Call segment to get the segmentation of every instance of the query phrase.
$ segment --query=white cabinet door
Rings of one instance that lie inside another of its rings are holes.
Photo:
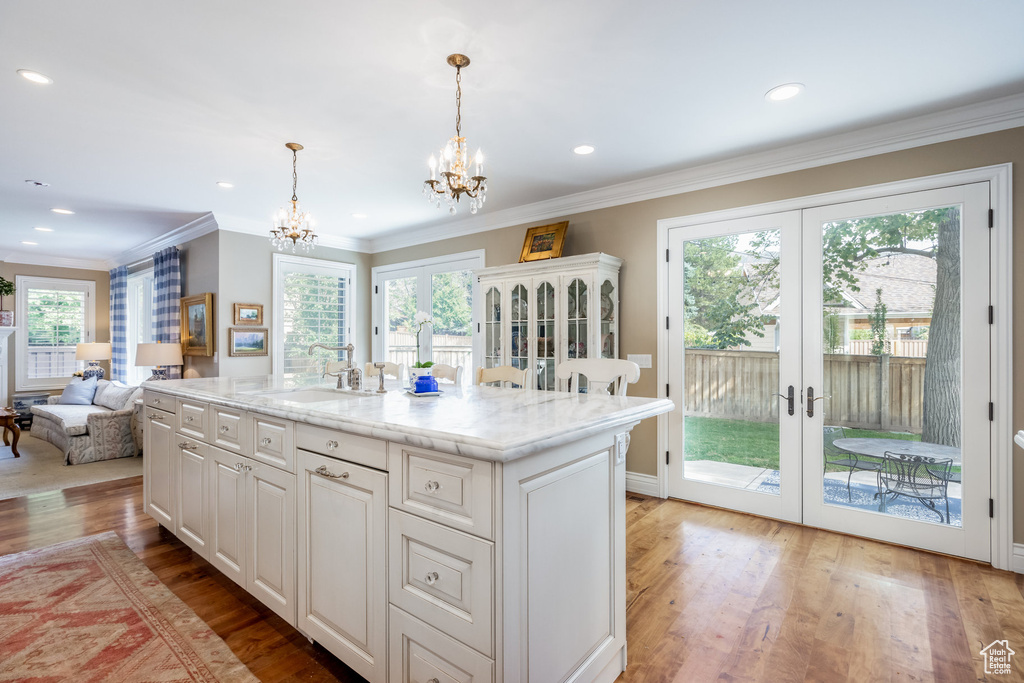
[[[208,466],[209,480],[209,554],[208,561],[243,588],[247,587],[246,538],[246,477],[245,466],[250,462],[247,458],[211,446]]]
[[[248,544],[248,591],[286,620],[290,625],[294,625],[296,617],[295,596],[295,539],[296,533],[295,490],[296,476],[267,465],[251,461],[251,470],[247,470]]]
[[[298,628],[318,642],[371,683],[384,683],[387,679],[386,545],[387,535],[386,473],[339,460],[299,450],[299,571]]]
[[[205,559],[209,559],[209,506],[207,465],[209,446],[184,437],[179,434],[175,436],[176,476],[176,536]]]
[[[145,415],[144,442],[144,492],[146,512],[173,533],[176,529],[175,522],[175,471],[176,449],[172,424],[175,415],[147,408]]]

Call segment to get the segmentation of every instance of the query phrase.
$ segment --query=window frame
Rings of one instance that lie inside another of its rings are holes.
[[[28,378],[28,359],[29,355],[28,334],[28,289],[47,289],[55,291],[73,291],[85,293],[84,318],[84,335],[83,342],[95,342],[96,324],[95,305],[96,281],[26,275],[16,275],[15,280],[16,286],[17,308],[21,313],[17,316],[16,333],[15,391],[51,390],[64,388],[71,381],[72,376],[37,378]]]
[[[127,364],[125,381],[131,385],[139,384],[150,377],[148,368],[135,366],[137,343],[151,343],[156,341],[153,329],[153,314],[154,306],[153,297],[154,275],[154,266],[150,266],[127,275],[126,282],[127,291],[126,302],[127,311],[126,328]],[[140,311],[133,311],[132,303],[134,299],[131,294],[132,289],[137,283],[142,279],[144,301]],[[142,328],[145,332],[145,339],[141,341],[134,340],[131,333],[135,329],[134,324],[138,317],[142,318]],[[144,305],[147,300],[149,305]]]
[[[353,328],[357,319],[358,307],[357,300],[357,276],[358,270],[356,264],[278,253],[273,253],[272,258],[273,302],[273,319],[271,340],[272,352],[272,371],[274,376],[283,376],[285,343],[284,332],[284,276],[290,272],[296,272],[343,277],[348,278],[348,288],[346,294],[348,300],[344,321],[348,339],[353,340]]]

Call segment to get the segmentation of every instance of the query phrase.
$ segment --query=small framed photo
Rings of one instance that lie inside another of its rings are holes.
[[[234,316],[233,325],[253,325],[258,326],[263,324],[263,306],[260,304],[252,304],[236,303],[233,305],[234,311]]]
[[[519,262],[523,262],[555,258],[561,257],[568,225],[568,220],[559,223],[531,228],[527,232]]]
[[[237,328],[233,327],[229,329],[230,342],[229,355],[233,357],[242,356],[267,356],[269,343],[268,329]]]
[[[180,300],[181,316],[181,334],[182,354],[186,356],[213,356],[215,349],[215,325],[212,293],[205,293],[189,297],[185,297]]]

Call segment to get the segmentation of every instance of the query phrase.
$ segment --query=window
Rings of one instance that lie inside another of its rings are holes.
[[[274,253],[274,333],[272,340],[274,374],[312,372],[322,369],[324,361],[344,359],[344,353],[318,350],[312,356],[307,352],[311,344],[320,343],[330,346],[344,346],[352,340],[352,328],[355,318],[355,265]]]
[[[94,342],[95,330],[95,283],[91,281],[60,279],[18,275],[16,279],[19,317],[17,337],[16,390],[45,389],[58,389],[67,384],[76,368],[76,347],[79,342]]]
[[[473,304],[477,283],[472,271],[484,266],[484,252],[480,250],[373,268],[374,296],[374,358],[412,366],[420,360],[465,367],[464,378],[469,378],[473,367],[475,316]],[[433,323],[422,330],[413,321],[418,311],[426,313]]]
[[[141,343],[150,343],[155,341],[152,322],[153,304],[153,267],[143,270],[129,275],[127,279],[127,320],[126,325],[127,347],[127,361],[126,382],[131,385],[137,385],[151,376],[151,368],[135,366],[137,345]]]

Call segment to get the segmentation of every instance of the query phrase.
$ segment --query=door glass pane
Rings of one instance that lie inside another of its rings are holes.
[[[417,310],[417,276],[386,280],[384,284],[384,316],[388,323],[388,337],[386,341],[386,360],[398,364],[404,364],[411,368],[417,361],[417,326],[413,323]]]
[[[778,330],[780,326],[779,263],[780,233],[777,229],[685,241],[683,272],[685,405],[683,437],[684,445],[684,478],[775,495],[780,495],[779,432],[780,407],[786,409],[787,403],[776,396],[780,386]]]
[[[588,298],[587,285],[583,280],[575,279],[570,282],[567,292],[567,358],[588,358],[587,339],[587,316]],[[585,393],[587,389],[586,377],[580,376],[578,381],[580,393]]]
[[[529,334],[528,307],[529,300],[527,288],[522,284],[512,287],[509,316],[511,329],[510,365],[520,369],[529,368],[528,361],[529,352],[528,339]]]
[[[491,286],[484,295],[485,301],[483,327],[484,325],[484,360],[483,367],[490,368],[502,365],[501,330],[501,295],[499,289]]]
[[[537,304],[536,309],[536,385],[538,389],[551,391],[555,389],[555,379],[554,375],[555,361],[555,354],[554,341],[556,337],[555,304],[555,289],[551,283],[543,282],[538,287],[536,291]]]
[[[606,280],[602,283],[601,290],[600,314],[601,318],[601,358],[617,358],[616,341],[614,337],[614,323],[616,318],[614,286],[610,280]]]
[[[961,390],[961,213],[958,205],[928,210],[872,216],[823,224],[823,396],[815,399],[816,409],[824,413],[824,444],[822,460],[824,503],[926,522],[961,526]]]
[[[431,278],[431,301],[432,315],[431,358],[432,362],[472,368],[472,271],[451,271],[433,274]]]

